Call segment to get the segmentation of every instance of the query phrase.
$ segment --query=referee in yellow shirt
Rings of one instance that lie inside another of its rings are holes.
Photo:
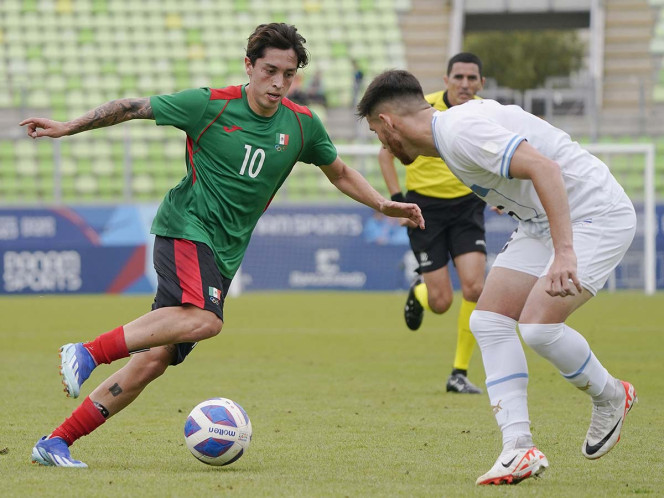
[[[467,376],[468,366],[476,343],[469,326],[470,316],[483,289],[486,263],[486,249],[484,223],[484,202],[475,195],[453,175],[440,158],[420,156],[406,168],[406,190],[405,201],[419,204],[425,220],[426,230],[408,228],[411,247],[419,263],[418,277],[410,288],[404,312],[406,324],[413,331],[421,326],[425,309],[441,315],[450,308],[453,298],[453,289],[447,264],[452,259],[461,283],[462,300],[458,320],[457,346],[452,371],[446,386],[447,392],[482,393],[481,389],[472,384]],[[474,98],[484,85],[481,60],[472,53],[459,53],[450,59],[444,79],[447,90],[426,95],[427,101],[437,110],[444,111],[455,105],[460,105]],[[379,153],[379,162],[384,179],[393,200],[404,201],[392,154],[384,147]]]

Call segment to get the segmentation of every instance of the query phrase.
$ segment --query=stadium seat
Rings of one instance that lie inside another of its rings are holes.
[[[305,78],[320,69],[328,108],[351,106],[354,71],[349,58],[356,57],[365,72],[365,81],[388,67],[406,67],[404,44],[399,27],[399,14],[411,9],[411,0],[202,0],[190,1],[167,0],[2,0],[0,10],[0,81],[9,81],[8,91],[0,92],[0,110],[35,109],[56,120],[70,120],[111,99],[173,92],[193,86],[222,86],[246,82],[243,58],[248,34],[259,23],[272,20],[294,23],[306,39],[313,59],[304,73]],[[143,200],[158,200],[184,176],[185,140],[181,131],[135,122],[94,132],[93,136],[59,140],[57,145],[14,138],[0,140],[0,164],[14,163],[16,168],[0,168],[0,200],[16,197],[7,192],[28,172],[36,172],[35,187],[29,193],[38,199],[53,182],[54,154],[60,157],[64,202],[121,196],[126,166],[134,169],[137,176],[129,187]],[[314,169],[298,167],[286,187],[302,199],[313,185],[323,187],[333,196],[326,179]],[[655,55],[664,56],[664,18],[660,12],[650,50]],[[374,161],[364,171],[374,186],[384,185]],[[655,100],[664,101],[664,69],[654,90]],[[233,23],[220,29],[218,20],[233,15]],[[316,111],[324,121],[331,110],[319,106]],[[664,0],[648,0],[652,6],[664,7]],[[658,146],[658,165],[663,161],[664,148]],[[664,197],[664,190],[659,179],[658,194]]]

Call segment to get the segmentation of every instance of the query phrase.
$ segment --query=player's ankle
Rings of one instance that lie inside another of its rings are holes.
[[[508,438],[504,438],[502,451],[507,451],[517,449],[529,448],[534,446],[534,442],[530,433],[523,433],[517,436]]]

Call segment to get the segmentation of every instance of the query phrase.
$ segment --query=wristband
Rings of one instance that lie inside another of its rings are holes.
[[[397,202],[406,202],[404,196],[401,191],[396,193],[391,195],[391,200]]]

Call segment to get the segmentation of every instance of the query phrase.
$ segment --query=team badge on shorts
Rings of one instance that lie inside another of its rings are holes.
[[[218,305],[220,301],[222,296],[222,292],[218,289],[214,287],[210,286],[209,289],[209,297],[210,301],[217,305]]]

